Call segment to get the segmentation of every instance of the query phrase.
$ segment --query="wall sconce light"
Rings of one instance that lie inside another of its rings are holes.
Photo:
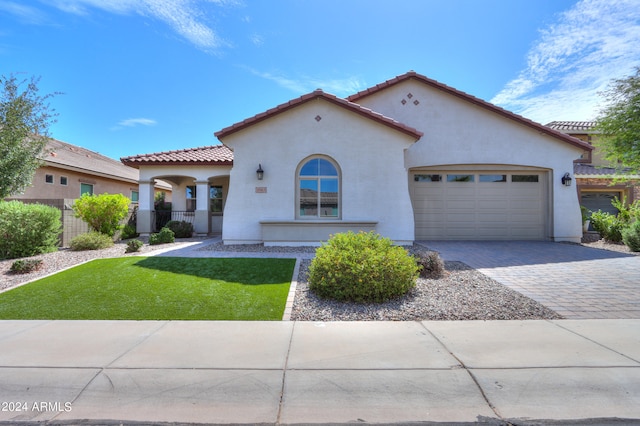
[[[561,179],[561,181],[563,185],[568,187],[571,186],[572,178],[571,178],[569,173],[567,171]]]
[[[259,164],[259,166],[257,170],[256,169],[257,179],[259,180],[263,180],[264,172],[264,171],[261,166],[261,164]]]

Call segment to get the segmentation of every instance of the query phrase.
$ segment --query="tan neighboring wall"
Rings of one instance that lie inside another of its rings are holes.
[[[81,197],[81,183],[93,185],[93,193],[97,195],[104,193],[116,194],[120,193],[131,199],[132,191],[138,191],[138,186],[137,182],[126,182],[82,173],[49,166],[42,166],[36,172],[32,184],[25,190],[24,194],[11,196],[14,199],[75,199]],[[46,175],[53,175],[53,183],[46,183]],[[61,184],[61,178],[66,178],[66,185]]]
[[[583,192],[620,192],[620,198],[626,197],[628,202],[631,203],[637,200],[640,200],[640,182],[631,183],[627,182],[617,183],[614,184],[612,179],[595,178],[577,178],[578,195],[581,196]]]

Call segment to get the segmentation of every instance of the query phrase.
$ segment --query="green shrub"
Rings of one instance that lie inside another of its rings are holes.
[[[622,241],[622,230],[625,228],[626,224],[613,214],[603,212],[600,210],[591,214],[591,223],[593,227],[600,235],[604,239],[611,242],[618,243]]]
[[[139,233],[138,233],[135,225],[127,224],[122,228],[122,230],[120,236],[121,239],[128,239],[135,238],[139,237]]]
[[[95,250],[107,248],[113,246],[113,238],[105,234],[100,233],[96,231],[92,231],[87,233],[81,234],[72,239],[70,243],[70,248],[74,251]]]
[[[636,221],[622,231],[622,239],[625,244],[631,251],[636,252],[640,252],[640,220],[636,220]]]
[[[29,273],[37,270],[41,268],[43,263],[41,259],[20,259],[22,260],[17,260],[10,266],[10,271],[14,273],[23,274]]]
[[[339,301],[368,302],[382,302],[402,296],[414,287],[418,273],[418,266],[415,259],[402,247],[394,246],[389,238],[384,238],[373,232],[356,234],[351,231],[347,233],[335,234],[317,250],[309,270],[309,288],[321,297],[334,299]]]
[[[127,253],[136,252],[140,250],[140,249],[144,244],[142,241],[135,239],[127,242],[126,254]]]
[[[443,277],[445,270],[445,266],[443,261],[438,253],[431,251],[432,252],[421,253],[418,255],[417,260],[418,265],[421,267],[420,272],[420,276],[424,278],[438,279]]]
[[[0,202],[0,259],[10,259],[33,256],[38,254],[56,251],[61,231],[61,213],[59,209],[39,204],[25,204],[18,201]]]
[[[175,240],[175,236],[173,231],[166,227],[163,227],[159,233],[155,233],[150,235],[149,240],[149,244],[152,245],[162,244],[169,243],[173,243]]]
[[[183,221],[170,221],[164,226],[170,229],[174,232],[175,238],[188,238],[192,237],[194,230],[193,224],[189,222]]]
[[[617,217],[622,223],[627,224],[631,224],[635,220],[640,219],[640,200],[636,200],[634,203],[630,204],[627,201],[626,195],[621,202],[618,197],[614,197],[614,200],[610,203],[619,211]]]
[[[121,227],[120,222],[127,217],[130,200],[125,196],[121,194],[109,194],[105,193],[100,195],[95,195],[83,194],[81,198],[75,201],[73,208],[77,217],[81,218],[93,230],[112,237]]]

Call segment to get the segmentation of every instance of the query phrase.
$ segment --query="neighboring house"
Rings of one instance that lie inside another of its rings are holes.
[[[626,197],[628,203],[640,199],[640,175],[634,175],[623,169],[617,168],[609,162],[595,149],[590,152],[586,151],[580,158],[575,161],[574,170],[580,204],[592,211],[602,210],[613,214],[617,214],[617,210],[610,202],[616,197],[621,200]],[[597,141],[598,133],[594,130],[595,122],[589,121],[555,121],[547,124],[547,126],[592,144]]]
[[[222,145],[122,158],[123,163],[140,169],[140,199],[137,229],[144,234],[154,230],[152,186],[156,178],[172,183],[175,210],[192,208],[197,233],[221,232],[224,243],[264,243],[268,245],[318,244],[333,233],[348,230],[373,230],[401,244],[432,239],[528,240],[580,241],[582,234],[580,212],[575,187],[567,186],[574,160],[593,148],[586,142],[534,122],[411,71],[344,99],[317,90],[216,132]]]
[[[14,195],[10,199],[77,199],[83,194],[120,193],[131,199],[135,204],[138,200],[138,183],[139,171],[133,168],[125,166],[120,162],[84,148],[56,140],[51,138],[46,146],[43,159],[44,164],[36,170],[32,183],[23,194]],[[166,184],[160,183],[156,189],[170,193],[171,187]]]

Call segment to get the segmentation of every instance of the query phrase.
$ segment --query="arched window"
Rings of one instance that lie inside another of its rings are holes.
[[[297,187],[297,192],[298,208],[297,217],[301,219],[338,219],[340,216],[340,177],[337,165],[327,158],[320,157],[316,157],[308,160],[299,167],[297,178],[298,182]]]

